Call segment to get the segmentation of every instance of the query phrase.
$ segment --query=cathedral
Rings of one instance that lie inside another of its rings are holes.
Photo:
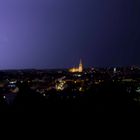
[[[81,59],[80,62],[79,67],[76,67],[69,69],[69,72],[75,73],[76,72],[80,73],[83,72],[83,65]]]

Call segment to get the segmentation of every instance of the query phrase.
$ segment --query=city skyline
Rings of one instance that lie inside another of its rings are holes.
[[[79,3],[79,0],[39,0],[0,0],[0,5],[0,69],[28,69],[32,68],[39,69],[68,68],[78,64],[80,58],[82,59],[85,67],[104,67],[131,66],[133,65],[140,66],[140,39],[139,41],[140,33],[140,21],[139,17],[140,11],[140,2],[131,0],[82,0]]]

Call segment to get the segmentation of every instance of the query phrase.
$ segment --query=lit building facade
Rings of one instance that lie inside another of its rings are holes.
[[[79,67],[76,67],[69,69],[69,72],[76,73],[74,72],[79,72],[79,73],[83,72],[83,64],[81,60],[80,61]]]

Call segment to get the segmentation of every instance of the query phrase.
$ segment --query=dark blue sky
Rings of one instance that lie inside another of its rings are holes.
[[[3,69],[28,68],[59,68],[70,67],[79,63],[79,59],[82,58],[86,66],[97,66],[140,65],[140,1],[138,0],[0,0],[0,68]]]

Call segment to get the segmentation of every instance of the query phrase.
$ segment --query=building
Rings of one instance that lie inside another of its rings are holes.
[[[74,67],[70,69],[69,68],[69,72],[76,73],[74,72],[79,72],[79,73],[83,72],[83,65],[82,60],[80,60],[79,67]]]

